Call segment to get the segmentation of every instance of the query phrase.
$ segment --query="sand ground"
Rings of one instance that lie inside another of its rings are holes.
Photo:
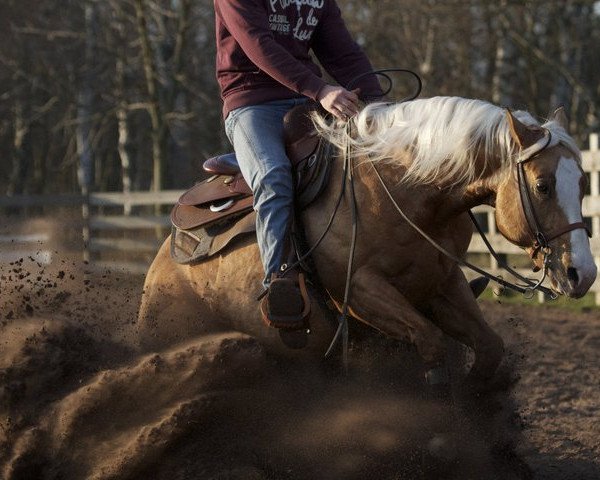
[[[504,338],[508,347],[508,361],[520,378],[512,389],[457,402],[452,408],[429,396],[420,382],[419,364],[412,348],[379,338],[354,341],[350,376],[340,375],[333,366],[315,374],[269,357],[255,340],[234,333],[193,340],[164,352],[140,352],[135,349],[135,315],[143,279],[112,272],[94,272],[75,258],[57,253],[53,265],[45,265],[36,258],[25,258],[0,265],[0,477],[8,479],[52,478],[157,479],[341,479],[481,478],[600,479],[600,310],[577,313],[544,305],[515,306],[496,301],[481,302],[489,322]]]

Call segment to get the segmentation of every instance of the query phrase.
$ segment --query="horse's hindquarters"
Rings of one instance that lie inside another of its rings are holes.
[[[225,330],[242,332],[259,340],[269,352],[300,360],[321,360],[332,338],[335,328],[327,310],[313,298],[310,321],[310,332],[307,336],[307,346],[298,350],[291,349],[282,342],[279,330],[265,326],[260,314],[258,297],[262,290],[262,268],[256,243],[249,240],[233,249],[229,248],[221,255],[192,266],[179,265],[170,258],[168,238],[158,253],[147,274],[139,317],[138,328],[141,348],[150,351],[159,351],[173,344],[182,342],[197,336]]]

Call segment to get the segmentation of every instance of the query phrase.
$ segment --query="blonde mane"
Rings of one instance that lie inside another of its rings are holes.
[[[328,124],[322,117],[315,120],[318,130],[336,146],[343,148],[350,142],[353,157],[360,157],[369,162],[391,162],[407,168],[403,181],[411,183],[447,185],[465,185],[476,179],[483,171],[480,164],[477,172],[476,158],[481,154],[488,160],[492,155],[501,161],[501,168],[511,163],[518,152],[512,139],[504,109],[480,100],[451,97],[435,97],[396,104],[378,103],[367,105],[353,121],[354,133],[349,138],[345,125],[339,122]],[[575,152],[579,151],[570,136],[555,121],[541,125],[552,132],[551,146],[562,143]],[[512,114],[526,125],[540,125],[529,113],[520,111]]]

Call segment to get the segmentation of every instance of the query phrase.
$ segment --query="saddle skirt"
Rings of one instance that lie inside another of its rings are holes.
[[[231,153],[209,159],[203,163],[204,170],[214,175],[189,189],[181,196],[171,212],[172,233],[171,238],[171,257],[179,263],[189,264],[201,261],[221,251],[235,239],[244,235],[255,231],[255,216],[252,191],[240,173],[235,154]],[[326,186],[329,172],[331,145],[318,137],[308,115],[316,108],[310,105],[303,105],[290,111],[284,120],[286,151],[292,163],[295,182],[297,208],[301,210],[311,203]]]

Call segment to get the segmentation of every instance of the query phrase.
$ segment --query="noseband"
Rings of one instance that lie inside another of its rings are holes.
[[[528,155],[524,158],[516,162],[518,184],[521,203],[528,226],[534,238],[533,249],[531,255],[532,260],[542,251],[544,255],[544,266],[546,266],[548,256],[551,251],[549,242],[568,232],[581,228],[585,230],[591,238],[591,233],[585,222],[579,222],[571,223],[556,229],[548,233],[543,230],[536,214],[532,200],[530,190],[527,185],[524,166],[528,163],[537,159],[539,154],[545,150],[550,144],[552,139],[552,135],[550,131],[546,129],[545,142],[540,149]]]

